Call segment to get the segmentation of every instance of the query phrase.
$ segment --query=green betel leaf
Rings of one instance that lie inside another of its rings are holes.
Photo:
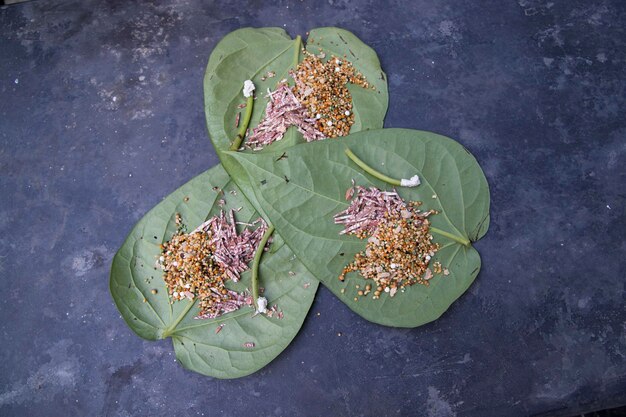
[[[143,338],[153,340],[171,337],[177,358],[187,369],[218,378],[233,378],[247,375],[260,369],[282,352],[299,331],[313,300],[318,282],[296,258],[291,251],[277,235],[268,252],[263,255],[259,280],[270,306],[276,304],[283,313],[283,318],[260,315],[253,317],[253,308],[245,307],[214,319],[194,320],[199,312],[196,301],[177,301],[170,305],[161,270],[154,266],[160,251],[159,245],[170,238],[176,230],[175,214],[179,212],[190,231],[220,210],[241,209],[236,215],[237,221],[246,222],[259,216],[234,184],[220,165],[196,177],[171,194],[143,217],[133,229],[113,259],[110,280],[110,289],[115,303],[130,328]],[[240,292],[250,287],[250,271],[246,271],[238,283],[229,283],[230,288]],[[225,206],[219,207],[219,199],[225,200]]]
[[[209,134],[218,153],[227,150],[237,134],[236,119],[238,114],[244,111],[237,107],[245,102],[242,92],[243,82],[248,79],[253,81],[256,87],[256,97],[249,127],[251,129],[257,126],[264,114],[268,99],[266,95],[267,88],[273,90],[281,79],[289,79],[288,72],[296,67],[302,56],[300,50],[303,46],[300,38],[291,39],[282,28],[265,28],[259,29],[245,28],[230,33],[219,42],[209,58],[204,80],[205,110]],[[355,120],[350,132],[381,128],[388,105],[388,95],[386,77],[380,66],[376,53],[351,33],[342,29],[329,27],[315,29],[310,32],[309,37],[312,41],[305,46],[308,51],[314,53],[325,52],[328,58],[332,55],[344,57],[353,63],[354,67],[366,77],[374,89],[366,89],[352,85],[347,86],[352,95]],[[291,145],[302,140],[301,135],[295,128],[291,128],[282,140],[268,147],[266,151],[273,151],[276,146],[284,147],[286,142]],[[266,77],[267,72],[275,72],[275,77]]]
[[[282,28],[267,28],[261,29],[245,28],[230,33],[219,42],[209,59],[204,80],[205,111],[209,135],[224,166],[255,208],[260,209],[254,198],[247,176],[235,160],[226,153],[238,132],[237,117],[243,120],[245,109],[237,107],[246,102],[242,94],[243,81],[251,79],[256,87],[254,104],[249,127],[250,131],[258,125],[264,114],[268,99],[266,92],[274,89],[280,80],[289,78],[288,71],[296,67],[302,57],[300,36],[292,40]],[[322,51],[329,57],[333,55],[345,56],[368,80],[375,89],[366,89],[352,85],[347,86],[353,97],[353,111],[355,119],[350,132],[382,128],[388,103],[388,95],[386,77],[375,52],[351,33],[342,29],[329,27],[313,29],[308,38],[314,40],[305,46],[308,51],[316,54]],[[258,152],[275,152],[305,141],[295,127],[290,127],[282,139]],[[269,71],[276,73],[274,77],[265,77]]]
[[[230,33],[218,43],[212,52],[211,57],[206,69],[206,73],[212,73],[216,66],[226,57],[232,53],[245,48],[251,44],[262,43],[266,43],[274,41],[279,41],[292,40],[282,28],[241,28]]]
[[[354,311],[368,320],[389,326],[415,327],[436,319],[470,286],[480,269],[480,256],[470,243],[479,239],[487,232],[489,221],[489,191],[485,176],[473,156],[461,145],[446,137],[427,132],[401,129],[386,129],[357,133],[344,138],[294,146],[286,151],[287,158],[277,160],[276,154],[231,153],[254,181],[253,186],[255,197],[270,220],[304,265]],[[362,288],[368,282],[356,273],[348,274],[344,283],[337,279],[343,268],[353,260],[355,254],[364,250],[366,242],[355,237],[338,234],[344,227],[334,224],[333,216],[349,206],[344,195],[354,179],[357,185],[390,190],[391,186],[367,174],[345,155],[347,147],[372,167],[394,178],[409,178],[417,173],[422,184],[414,188],[397,187],[397,191],[404,200],[423,201],[423,209],[437,209],[440,213],[429,218],[434,241],[442,245],[431,262],[439,261],[451,273],[435,275],[429,286],[412,285],[392,298],[384,295],[378,300],[361,296],[355,301],[357,283]]]

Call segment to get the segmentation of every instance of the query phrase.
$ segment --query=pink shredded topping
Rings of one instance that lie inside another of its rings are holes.
[[[211,290],[215,295],[220,297],[222,299],[216,302],[212,307],[210,312],[196,316],[194,319],[209,319],[216,318],[224,314],[232,312],[237,310],[244,305],[251,305],[252,301],[252,297],[246,293],[238,293],[229,289],[227,294],[223,294],[216,288],[211,288]]]
[[[384,219],[386,214],[394,212],[399,212],[406,208],[406,204],[395,190],[390,192],[386,191],[382,191],[374,187],[366,188],[358,186],[351,188],[356,190],[356,196],[347,209],[337,214],[334,218],[335,224],[342,224],[346,227],[339,234],[361,234],[359,233],[373,234],[380,221]],[[346,198],[351,197],[353,193],[347,191]]]
[[[307,109],[297,100],[291,89],[285,82],[281,82],[274,92],[268,92],[269,100],[266,109],[264,118],[254,130],[246,143],[255,150],[259,149],[281,139],[289,126],[296,126],[308,142],[324,139],[324,135],[316,127],[316,119],[308,117]]]
[[[196,228],[193,232],[206,231],[210,237],[210,244],[215,244],[214,258],[224,269],[228,277],[236,283],[239,279],[241,273],[248,269],[247,264],[251,261],[258,246],[263,236],[267,229],[267,224],[261,217],[251,224],[235,222],[234,215],[234,210],[230,210],[229,215],[230,223],[222,210],[219,216],[214,216]],[[236,224],[244,224],[248,226],[260,225],[255,229],[251,230],[247,227],[238,235],[236,228]]]

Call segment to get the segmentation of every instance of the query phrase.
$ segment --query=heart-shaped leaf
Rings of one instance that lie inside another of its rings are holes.
[[[463,146],[446,137],[427,132],[399,129],[386,129],[357,133],[344,138],[294,146],[286,151],[287,158],[277,160],[276,154],[231,153],[254,181],[252,186],[256,199],[272,223],[305,266],[353,310],[368,320],[390,326],[415,327],[438,318],[472,283],[480,268],[480,256],[470,243],[479,239],[486,233],[489,221],[489,191],[485,176],[474,158]],[[392,298],[383,295],[379,300],[361,296],[356,302],[356,285],[365,286],[366,280],[352,272],[343,283],[337,279],[345,265],[351,262],[355,254],[364,250],[366,241],[340,234],[342,226],[334,224],[333,216],[349,206],[344,194],[354,179],[358,185],[388,189],[392,187],[366,173],[349,159],[344,152],[347,147],[376,169],[396,178],[409,178],[417,173],[423,183],[415,188],[399,188],[398,192],[404,200],[422,201],[424,209],[436,209],[441,213],[430,217],[432,225],[443,233],[435,234],[435,242],[442,244],[433,261],[439,261],[451,273],[447,276],[439,275],[432,279],[429,286],[414,285]]]
[[[237,113],[242,120],[245,109],[237,107],[245,103],[242,90],[244,80],[250,79],[256,84],[256,94],[249,129],[255,128],[263,117],[268,99],[265,92],[276,87],[277,82],[288,77],[289,70],[295,68],[302,55],[300,38],[292,39],[281,28],[267,28],[261,29],[245,28],[230,33],[219,42],[209,59],[204,80],[205,110],[209,135],[225,168],[253,205],[258,209],[246,175],[237,162],[225,154],[237,133]],[[328,27],[311,30],[309,36],[310,42],[305,46],[308,51],[314,53],[324,52],[328,56],[345,56],[368,80],[375,89],[366,89],[352,85],[347,86],[353,97],[353,111],[355,119],[350,132],[381,128],[387,108],[388,96],[386,77],[375,52],[351,33],[340,28]],[[305,141],[295,127],[290,127],[282,139],[265,148],[260,152],[275,152]],[[270,71],[276,73],[274,77],[265,76]]]
[[[205,109],[209,134],[218,153],[227,150],[237,133],[236,121],[237,113],[243,112],[238,106],[246,103],[242,93],[243,82],[249,79],[253,81],[256,87],[256,97],[250,125],[250,130],[257,125],[263,116],[268,99],[265,92],[269,89],[274,89],[279,80],[289,78],[288,72],[296,66],[301,56],[300,49],[302,45],[300,38],[292,39],[281,28],[265,28],[261,29],[245,28],[230,33],[220,41],[210,56],[204,79]],[[309,35],[310,42],[306,45],[306,49],[315,54],[323,52],[328,56],[344,56],[353,63],[354,67],[366,77],[374,89],[366,89],[352,85],[347,86],[352,95],[355,120],[350,132],[381,128],[387,108],[388,100],[386,77],[380,66],[376,53],[351,33],[340,28],[326,27],[312,30]],[[286,137],[281,141],[293,144],[302,138],[295,128],[290,130],[292,136]],[[267,72],[275,72],[275,77],[266,77]],[[274,151],[273,147],[268,147],[268,151]]]
[[[282,352],[299,331],[313,300],[318,282],[296,258],[291,251],[277,235],[268,252],[264,254],[261,262],[260,285],[265,288],[264,294],[271,306],[275,304],[283,311],[282,318],[259,315],[252,317],[253,308],[245,307],[214,319],[193,320],[199,311],[195,302],[179,301],[170,304],[161,270],[155,267],[156,258],[160,253],[159,245],[170,238],[176,230],[175,215],[179,212],[191,231],[208,218],[219,213],[220,208],[225,210],[242,208],[236,214],[237,220],[245,222],[259,216],[220,165],[196,177],[171,194],[143,217],[133,229],[113,259],[110,280],[110,289],[115,303],[130,328],[143,338],[153,340],[171,337],[177,358],[187,369],[218,378],[232,378],[244,376],[260,369]],[[246,271],[237,284],[229,283],[230,288],[240,292],[250,286],[250,272]],[[226,203],[222,208],[218,203],[222,198]]]

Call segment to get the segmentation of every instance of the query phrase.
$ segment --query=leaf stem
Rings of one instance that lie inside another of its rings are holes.
[[[297,67],[299,60],[300,51],[302,43],[300,34],[299,36],[298,34],[295,40],[295,48],[293,60],[292,64],[292,68],[293,68]]]
[[[348,148],[346,148],[345,151],[346,154],[351,160],[368,173],[373,176],[380,180],[388,183],[395,186],[401,186],[401,181],[390,177],[385,175],[369,166],[365,162],[360,159]]]
[[[244,118],[241,124],[237,135],[230,147],[230,151],[236,151],[239,149],[244,138],[251,118],[254,104],[254,94],[247,98],[246,107],[246,111],[244,115]]]
[[[444,236],[461,244],[465,246],[469,246],[471,242],[467,239],[453,234],[437,228],[431,226],[430,231],[434,233],[439,235]]]
[[[191,300],[187,306],[172,324],[163,330],[162,335],[163,338],[166,338],[174,333],[175,330],[177,325],[183,320],[187,313],[188,313],[195,303],[195,300]]]
[[[239,128],[238,133],[231,145],[229,149],[231,151],[237,151],[240,147],[246,134],[249,123],[251,119],[254,103],[254,98],[252,94],[251,96],[247,98],[246,107],[246,111],[242,122]],[[302,43],[301,37],[302,36],[298,35],[295,40],[295,47],[292,66],[294,68],[298,65],[300,50]]]
[[[271,224],[264,234],[260,242],[254,257],[252,265],[252,294],[255,310],[258,311],[258,305],[257,301],[259,297],[259,291],[258,276],[260,260],[263,253],[268,240],[273,233],[275,229]]]

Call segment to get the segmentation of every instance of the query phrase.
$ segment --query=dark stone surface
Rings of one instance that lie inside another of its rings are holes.
[[[314,6],[312,2],[103,1],[39,1],[0,8],[0,267],[3,292],[0,303],[0,416],[88,415],[361,416],[405,415],[426,416],[492,416],[563,415],[626,404],[626,319],[624,281],[626,274],[626,155],[625,90],[626,4],[622,1],[429,1],[395,2],[331,0]],[[346,27],[377,50],[390,80],[390,106],[385,126],[429,129],[456,138],[477,156],[491,184],[493,221],[488,235],[477,244],[484,266],[473,287],[439,321],[413,330],[385,328],[363,321],[322,287],[300,335],[281,356],[260,372],[240,380],[218,381],[186,371],[175,362],[170,341],[146,342],[131,332],[121,319],[108,293],[108,274],[111,258],[133,225],[147,210],[184,182],[218,162],[206,136],[202,99],[202,78],[208,55],[220,37],[242,26],[282,26],[294,35],[324,24]]]

